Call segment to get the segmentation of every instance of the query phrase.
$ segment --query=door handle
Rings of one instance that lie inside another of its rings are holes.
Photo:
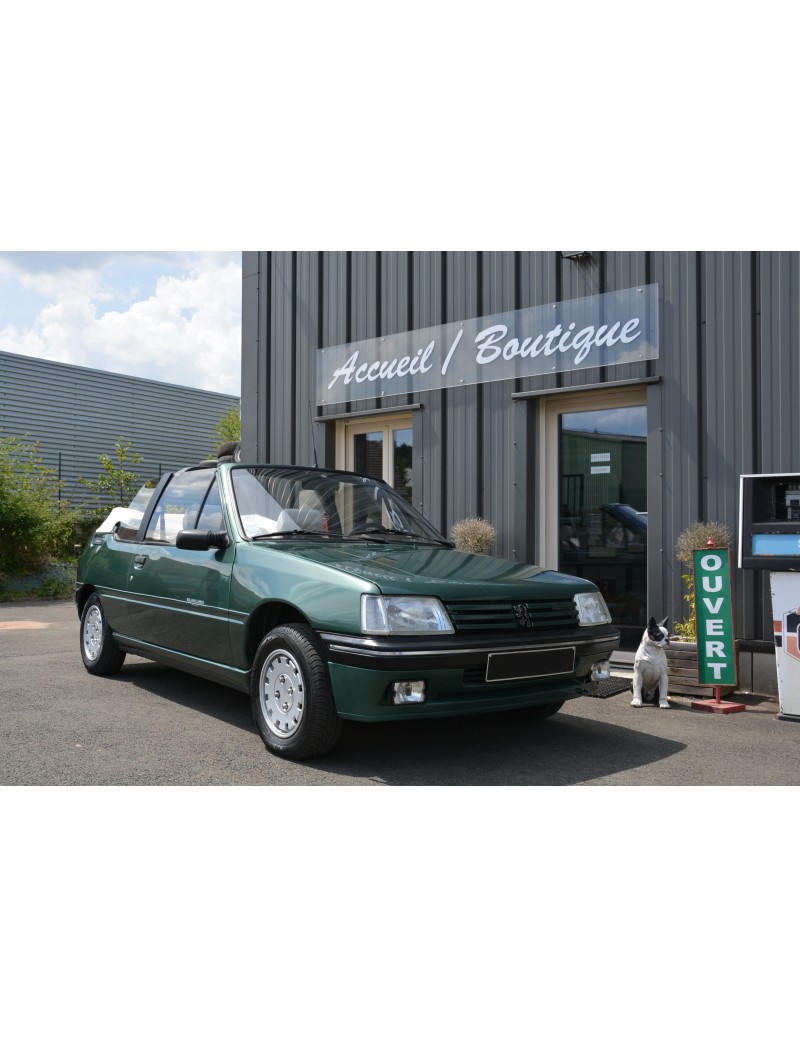
[[[138,555],[134,557],[134,567],[141,569],[147,561],[147,556],[143,555]]]

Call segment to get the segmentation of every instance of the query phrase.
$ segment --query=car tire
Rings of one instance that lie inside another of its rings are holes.
[[[320,641],[311,627],[303,624],[285,624],[274,629],[263,639],[256,653],[251,675],[251,701],[254,720],[268,749],[277,756],[295,760],[309,759],[323,755],[331,750],[341,734],[342,722],[337,713]]]
[[[519,711],[520,715],[525,719],[531,721],[542,721],[556,714],[563,706],[566,700],[559,701],[527,707]]]
[[[87,600],[81,615],[80,626],[80,645],[82,661],[87,671],[95,675],[108,676],[118,673],[125,661],[125,653],[115,642],[112,631],[106,620],[99,595],[93,592]]]

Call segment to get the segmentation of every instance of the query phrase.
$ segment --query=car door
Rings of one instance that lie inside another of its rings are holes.
[[[131,619],[135,637],[149,644],[183,654],[226,664],[230,661],[230,639],[228,631],[228,606],[232,565],[235,550],[233,544],[221,549],[189,550],[176,546],[177,533],[183,529],[227,529],[214,468],[197,468],[178,473],[166,487],[150,516],[144,536],[137,546],[129,578],[129,595]]]

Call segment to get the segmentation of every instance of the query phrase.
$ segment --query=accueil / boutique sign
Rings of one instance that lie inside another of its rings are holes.
[[[317,405],[329,405],[408,393],[602,367],[658,358],[658,286],[652,285],[523,309],[322,349],[317,356]]]

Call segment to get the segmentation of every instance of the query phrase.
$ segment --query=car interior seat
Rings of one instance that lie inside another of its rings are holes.
[[[319,509],[301,508],[299,509],[285,509],[281,511],[277,521],[277,531],[282,532],[300,529],[312,532],[325,532],[324,515]]]

